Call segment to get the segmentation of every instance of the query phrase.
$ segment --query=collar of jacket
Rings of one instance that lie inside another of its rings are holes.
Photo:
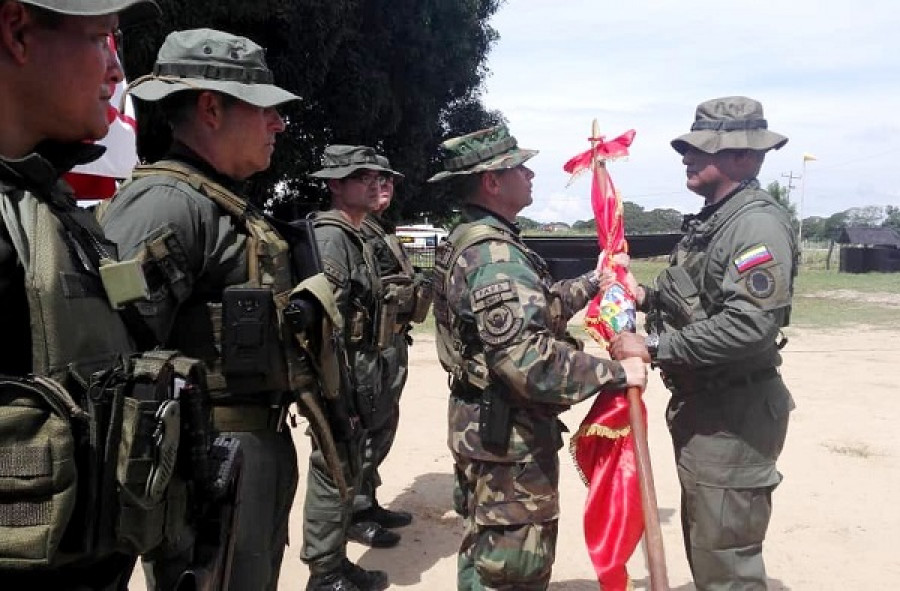
[[[37,194],[47,194],[53,189],[61,176],[75,166],[94,161],[106,151],[103,146],[83,142],[67,143],[45,141],[38,145],[33,152],[20,159],[8,159],[0,156],[0,179],[8,184],[18,188],[27,189]]]
[[[479,222],[498,227],[511,233],[517,237],[520,236],[521,230],[518,224],[514,222],[510,222],[498,214],[486,208],[479,205],[468,204],[462,209],[463,222]]]

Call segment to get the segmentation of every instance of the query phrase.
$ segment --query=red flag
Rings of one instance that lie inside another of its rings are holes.
[[[84,165],[77,166],[63,177],[72,187],[78,200],[104,199],[112,196],[116,189],[116,181],[129,177],[138,160],[136,144],[136,122],[130,97],[127,96],[122,113],[118,108],[122,103],[122,98],[127,84],[123,79],[113,90],[113,95],[107,110],[107,118],[110,124],[108,134],[97,143],[107,148],[102,157],[95,161]],[[109,43],[118,60],[114,38],[110,36]]]
[[[640,540],[644,530],[640,486],[628,411],[628,402],[623,392],[605,394],[596,398],[591,409],[570,441],[570,450],[588,487],[584,519],[585,539],[602,591],[625,591],[629,586],[626,564]],[[574,157],[563,166],[574,177],[587,170],[592,170],[591,199],[596,221],[599,245],[605,252],[604,265],[614,271],[619,281],[603,293],[599,294],[589,303],[585,319],[586,330],[596,340],[606,346],[613,335],[624,330],[634,331],[636,327],[634,296],[624,285],[625,269],[613,264],[612,255],[627,251],[622,202],[606,169],[606,160],[626,156],[636,131],[630,130],[607,143],[597,132],[595,121],[591,149]],[[642,405],[642,412],[646,422],[646,411]]]

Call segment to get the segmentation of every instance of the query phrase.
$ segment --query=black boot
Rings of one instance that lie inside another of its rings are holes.
[[[388,576],[384,571],[378,570],[367,570],[345,558],[341,566],[342,573],[361,591],[381,591],[388,588]]]
[[[376,499],[370,508],[363,511],[358,512],[353,515],[353,522],[371,521],[380,525],[385,528],[398,528],[408,526],[412,521],[413,517],[411,513],[404,511],[392,511],[381,506]]]
[[[307,583],[306,591],[361,591],[359,587],[353,583],[349,576],[343,572],[343,566],[327,573],[311,575]]]
[[[400,542],[400,535],[383,527],[379,524],[373,521],[357,521],[350,524],[347,533],[348,539],[374,548],[387,548],[395,546]]]

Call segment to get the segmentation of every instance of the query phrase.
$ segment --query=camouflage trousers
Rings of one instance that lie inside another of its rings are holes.
[[[712,393],[673,398],[668,405],[667,418],[674,445],[682,494],[681,509],[684,543],[696,587],[700,591],[766,591],[767,577],[762,555],[762,547],[772,511],[772,493],[782,478],[775,465],[784,443],[793,400],[779,377],[766,382]]]
[[[463,591],[500,590],[536,591],[547,589],[555,556],[559,514],[558,491],[559,465],[557,455],[538,461],[507,463],[486,462],[454,454],[456,482],[454,497],[456,510],[465,519],[465,532],[458,556],[458,590]]]

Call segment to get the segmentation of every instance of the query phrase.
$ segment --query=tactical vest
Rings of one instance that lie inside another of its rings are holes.
[[[453,381],[482,390],[487,387],[490,377],[484,354],[477,342],[477,335],[468,334],[466,327],[462,325],[461,318],[450,305],[447,296],[451,276],[458,260],[466,249],[486,241],[500,241],[512,245],[527,257],[543,281],[549,281],[550,274],[545,262],[515,235],[500,228],[480,222],[472,222],[459,225],[436,251],[432,282],[433,286],[438,358]]]
[[[171,404],[175,378],[171,358],[152,360],[135,356],[123,321],[110,306],[100,280],[98,263],[101,258],[115,259],[114,247],[106,241],[90,213],[67,204],[60,186],[44,198],[1,186],[0,213],[23,266],[32,332],[32,376],[0,378],[0,569],[42,569],[95,559],[114,551],[138,554],[154,548],[164,533],[168,484],[175,468],[181,425],[177,404]],[[191,360],[185,378],[202,386],[202,378],[190,368]],[[164,421],[158,413],[164,401],[170,402]]]
[[[392,336],[403,333],[409,323],[422,323],[427,316],[432,297],[430,283],[422,280],[416,273],[396,235],[385,232],[378,222],[370,217],[366,217],[363,222],[363,233],[373,245],[380,243],[387,247],[396,263],[395,267],[389,270],[381,268],[380,273],[384,293],[379,324],[381,331],[379,342],[382,346],[388,346]],[[400,271],[391,273],[395,268]]]
[[[294,389],[308,378],[302,368],[298,368],[288,345],[293,339],[281,320],[281,312],[287,304],[289,293],[293,285],[288,244],[262,215],[245,200],[191,167],[176,161],[161,161],[154,164],[135,167],[132,179],[152,176],[163,176],[185,183],[214,202],[234,219],[236,224],[247,236],[247,283],[229,287],[225,290],[245,288],[269,290],[271,301],[274,315],[267,318],[249,319],[251,323],[258,320],[258,330],[267,333],[259,344],[244,343],[243,349],[257,348],[261,358],[246,360],[236,366],[228,361],[228,352],[243,347],[240,342],[229,345],[230,339],[223,339],[231,329],[237,332],[236,339],[253,330],[241,326],[241,319],[225,312],[227,325],[223,326],[223,302],[205,302],[205,309],[194,305],[192,313],[204,313],[209,316],[188,324],[192,326],[212,326],[211,334],[195,331],[189,335],[178,335],[183,339],[197,339],[199,350],[223,352],[226,364],[220,354],[205,360],[209,367],[208,382],[214,400],[225,401],[235,396],[250,401],[259,393],[279,394]],[[150,243],[146,256],[161,259],[169,255],[165,247],[165,236]],[[223,293],[223,301],[248,302],[249,291],[229,298]],[[256,397],[258,404],[270,404],[270,399]],[[273,354],[262,354],[267,346],[271,347]],[[264,301],[253,305],[266,305]],[[234,318],[229,325],[228,318]]]

